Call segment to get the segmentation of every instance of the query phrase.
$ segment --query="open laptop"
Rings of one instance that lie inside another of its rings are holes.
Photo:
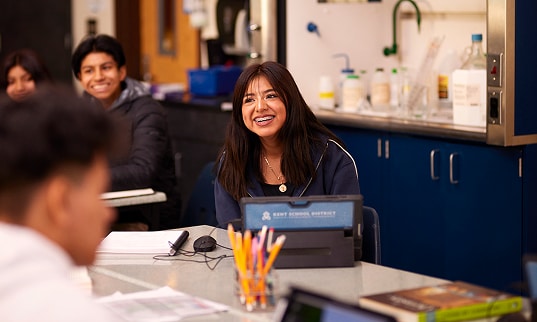
[[[299,288],[292,287],[288,296],[280,301],[276,309],[274,321],[289,322],[300,322],[304,321],[313,322],[396,322],[395,318],[391,316],[373,311],[354,305],[333,299],[327,296],[319,294]]]
[[[254,232],[260,231],[264,225],[275,230],[275,237],[280,234],[285,234],[287,238],[275,264],[276,268],[325,267],[338,267],[353,266],[355,261],[361,259],[363,220],[362,216],[363,200],[362,195],[324,195],[320,196],[290,197],[268,197],[242,198],[240,204],[242,215],[242,229]]]

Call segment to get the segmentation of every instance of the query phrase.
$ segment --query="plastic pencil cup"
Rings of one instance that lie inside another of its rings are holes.
[[[277,287],[277,275],[274,270],[270,269],[265,275],[262,271],[255,271],[238,269],[236,265],[234,267],[234,292],[242,305],[244,305],[247,311],[262,310],[273,307],[276,305],[275,294]]]

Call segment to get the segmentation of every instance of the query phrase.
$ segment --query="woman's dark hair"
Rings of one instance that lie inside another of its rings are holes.
[[[266,78],[283,102],[286,108],[286,121],[278,134],[278,138],[283,143],[284,149],[281,161],[281,169],[283,174],[291,184],[298,186],[305,183],[311,177],[315,177],[315,166],[312,159],[312,149],[323,144],[320,134],[324,135],[342,144],[336,136],[318,120],[305,101],[295,81],[286,67],[276,62],[269,61],[261,64],[249,65],[240,75],[236,83],[233,96],[232,120],[228,125],[224,146],[217,161],[219,183],[237,200],[247,195],[247,187],[252,178],[247,178],[248,168],[252,169],[258,181],[264,180],[259,163],[262,147],[259,137],[248,129],[244,123],[242,113],[242,106],[245,93],[253,80],[262,76]]]
[[[76,78],[78,78],[80,71],[82,62],[89,53],[96,52],[100,52],[108,54],[113,57],[119,68],[126,64],[126,60],[122,46],[115,38],[108,35],[89,35],[81,41],[73,53],[71,63],[73,73]]]
[[[29,73],[36,84],[51,81],[51,76],[46,66],[37,53],[29,49],[21,49],[11,53],[5,57],[2,67],[2,74],[0,80],[0,86],[4,91],[7,87],[8,83],[7,79],[9,71],[16,66],[20,66]]]

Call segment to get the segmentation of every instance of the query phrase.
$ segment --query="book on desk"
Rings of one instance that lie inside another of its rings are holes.
[[[520,311],[522,307],[522,296],[515,295],[490,289],[459,281],[455,281],[433,286],[422,287],[364,296],[359,299],[359,303],[362,307],[393,315],[399,322],[435,322],[464,321],[502,315]]]
[[[144,189],[138,189],[130,190],[116,191],[106,192],[100,195],[103,200],[105,200],[133,197],[148,195],[154,194],[156,192],[152,189],[150,188],[146,188]]]

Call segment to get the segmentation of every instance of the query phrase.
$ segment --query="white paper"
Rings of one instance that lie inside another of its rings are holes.
[[[98,299],[98,301],[120,316],[128,321],[149,321],[153,322],[176,321],[186,317],[203,315],[227,310],[227,306],[210,301],[191,296],[181,292],[176,291],[168,287],[165,287],[155,290],[124,294],[118,293]]]
[[[139,254],[168,254],[171,245],[167,242],[174,243],[177,239],[185,231],[179,230],[166,230],[164,231],[112,231],[101,243],[97,251],[99,253],[116,253]]]

